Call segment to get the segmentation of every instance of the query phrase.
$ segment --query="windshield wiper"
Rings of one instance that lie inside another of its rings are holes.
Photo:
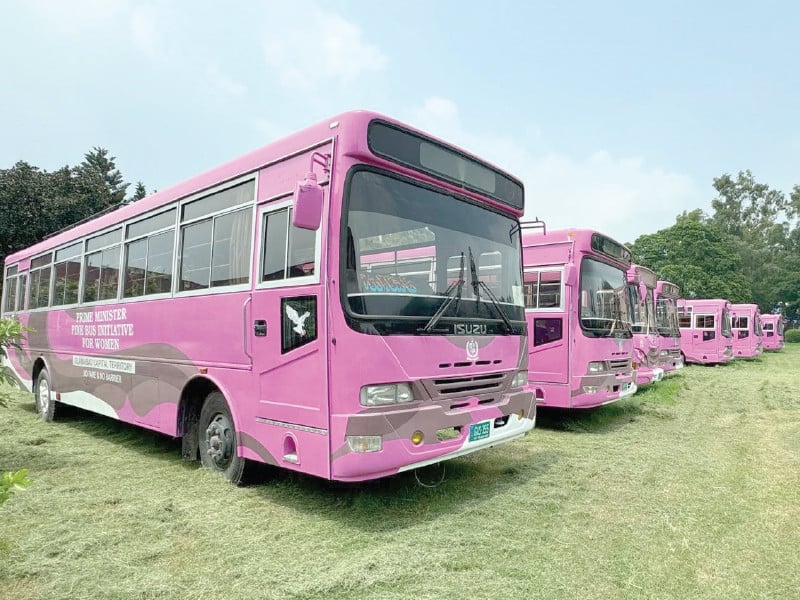
[[[486,283],[479,278],[471,247],[468,247],[470,265],[471,283],[477,304],[480,302],[480,295],[479,290],[483,289],[491,302],[493,307],[504,323],[507,335],[513,333],[513,326],[510,320],[502,308],[499,301]]]
[[[458,304],[461,300],[462,290],[465,283],[464,275],[465,259],[463,251],[460,257],[460,267],[459,278],[448,286],[443,295],[446,299],[423,328],[419,329],[418,332],[425,333],[431,333],[433,329],[443,315],[455,300]]]

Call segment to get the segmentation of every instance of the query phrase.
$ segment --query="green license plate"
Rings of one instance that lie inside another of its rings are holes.
[[[470,425],[470,430],[469,441],[471,442],[480,440],[489,437],[491,425],[491,421],[486,421],[478,423]]]

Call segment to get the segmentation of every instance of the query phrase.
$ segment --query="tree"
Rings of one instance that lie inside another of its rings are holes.
[[[736,302],[747,302],[750,298],[750,290],[742,269],[741,260],[731,239],[714,225],[699,219],[700,212],[695,211],[678,217],[674,226],[651,234],[641,236],[630,246],[634,262],[652,268],[660,277],[680,286],[684,297],[711,298],[723,298]]]
[[[127,188],[129,187],[129,183],[124,183],[122,175],[115,165],[116,157],[109,157],[107,149],[99,147],[94,147],[92,151],[85,154],[85,158],[79,168],[88,171],[92,171],[100,174],[108,187],[116,204],[123,202]]]
[[[714,212],[708,220],[730,236],[742,261],[743,270],[752,294],[750,301],[758,304],[762,312],[772,312],[787,301],[787,295],[797,300],[798,289],[792,290],[792,272],[796,273],[797,250],[792,241],[793,220],[800,214],[800,190],[797,185],[788,200],[784,193],[756,181],[750,170],[739,173],[735,180],[728,173],[714,179],[714,187],[719,195],[711,201]]]
[[[138,181],[133,195],[129,200],[129,202],[134,202],[142,199],[146,197],[147,193],[144,184],[140,181]]]
[[[123,183],[114,163],[115,157],[109,157],[106,149],[96,148],[91,152],[86,154],[84,162],[76,167],[65,166],[53,172],[44,171],[23,161],[18,162],[11,169],[0,169],[0,263],[10,254],[30,245],[53,233],[120,203],[129,184]]]

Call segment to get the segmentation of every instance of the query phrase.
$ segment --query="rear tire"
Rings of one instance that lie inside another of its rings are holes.
[[[238,447],[236,431],[229,409],[223,395],[218,391],[214,391],[207,396],[201,409],[198,425],[198,444],[201,463],[207,468],[222,474],[228,481],[236,485],[243,484],[246,460],[237,454]]]
[[[51,422],[54,420],[56,411],[56,403],[53,396],[49,375],[47,369],[42,369],[38,375],[34,388],[34,396],[37,414],[44,422]]]

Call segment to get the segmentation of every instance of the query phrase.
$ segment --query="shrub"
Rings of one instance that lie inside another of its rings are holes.
[[[15,472],[6,472],[0,475],[0,507],[7,500],[10,498],[13,493],[28,486],[31,482],[27,477],[27,469],[22,469]]]
[[[2,363],[2,359],[6,357],[6,347],[18,347],[24,332],[29,330],[25,329],[14,319],[0,319],[0,366]],[[31,482],[27,477],[27,469],[22,469],[15,472],[7,472],[0,474],[0,507],[15,492],[28,486]],[[6,384],[12,382],[1,365],[0,368],[0,408],[8,405],[8,396]]]
[[[800,343],[800,329],[790,329],[785,331],[784,338],[786,343]]]

